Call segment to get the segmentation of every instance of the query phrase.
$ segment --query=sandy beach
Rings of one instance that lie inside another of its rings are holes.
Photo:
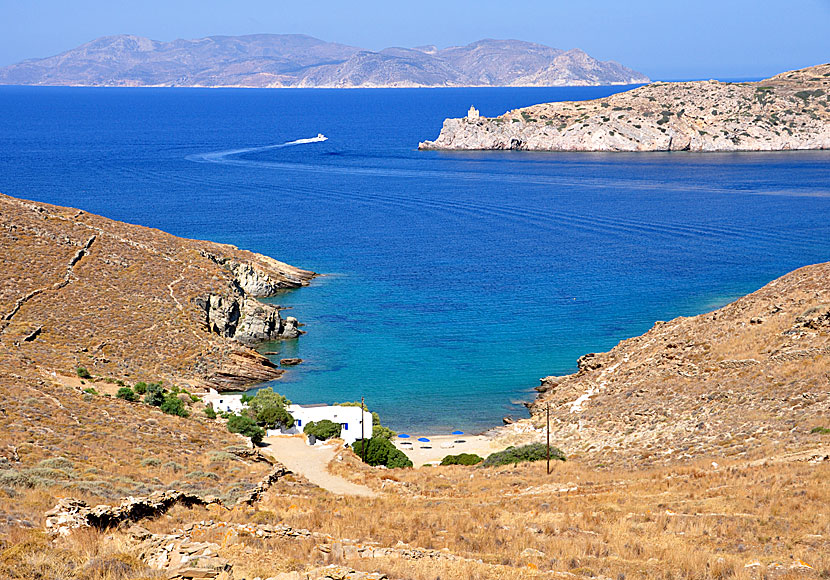
[[[438,464],[446,455],[455,455],[463,453],[473,453],[485,458],[493,452],[503,450],[506,446],[503,441],[483,435],[468,435],[451,435],[425,436],[431,441],[427,442],[418,441],[416,436],[406,439],[394,438],[393,442],[397,448],[403,452],[412,460],[416,468],[428,464]]]

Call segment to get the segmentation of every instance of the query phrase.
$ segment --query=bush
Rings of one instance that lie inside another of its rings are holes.
[[[158,459],[156,458],[146,458],[141,461],[141,465],[147,467],[155,467],[159,466],[162,462]]]
[[[160,406],[160,409],[165,413],[182,417],[188,417],[189,414],[183,401],[175,394],[171,393],[164,397],[163,401]]]
[[[449,455],[444,457],[441,462],[441,465],[463,465],[468,466],[475,465],[482,462],[484,459],[476,454],[464,453],[456,455]]]
[[[146,393],[144,397],[144,402],[149,405],[160,407],[165,401],[164,390],[159,383],[152,383],[146,387]]]
[[[359,440],[354,443],[353,448],[354,452],[368,464],[374,466],[382,465],[391,468],[413,467],[412,463],[406,455],[395,447],[387,438],[372,438],[365,440]]]
[[[294,423],[294,419],[283,406],[270,406],[262,409],[257,413],[256,418],[258,424],[266,428],[274,429],[280,426],[292,427]]]
[[[138,395],[129,387],[124,386],[124,387],[119,388],[115,397],[123,399],[127,401],[133,402],[138,400]]]
[[[74,469],[74,462],[68,459],[61,457],[57,457],[41,460],[43,461],[38,462],[37,466],[47,468],[63,470],[70,469]]]
[[[212,406],[209,405],[204,409],[204,413],[208,418],[212,419],[216,419],[217,415],[216,411],[214,410]]]
[[[325,440],[336,437],[339,437],[341,433],[341,425],[326,419],[317,422],[311,421],[305,426],[303,431],[308,435],[314,435],[319,440]]]
[[[82,379],[90,379],[93,377],[85,367],[77,367],[76,370],[77,376]]]
[[[257,426],[254,420],[246,416],[240,415],[232,415],[229,419],[227,425],[228,430],[233,433],[237,433],[250,438],[255,445],[260,444],[265,434],[261,427]]]
[[[535,443],[518,447],[509,447],[503,451],[494,453],[490,455],[484,460],[483,465],[488,467],[536,461],[545,460],[547,456],[547,448],[545,444],[541,443]],[[557,448],[551,446],[550,451],[550,459],[565,461],[566,458],[563,452]]]
[[[816,426],[809,432],[812,434],[830,434],[830,428],[820,426]]]
[[[134,392],[140,395],[142,395],[146,393],[147,389],[147,384],[144,382],[139,382],[134,385]]]
[[[87,394],[93,395],[97,395],[99,394],[95,388],[93,387],[88,387],[84,389],[83,388],[83,392]]]

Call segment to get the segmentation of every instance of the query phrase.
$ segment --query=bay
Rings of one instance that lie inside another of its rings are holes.
[[[418,433],[482,430],[500,423],[504,415],[522,416],[540,376],[573,372],[580,354],[610,349],[620,340],[645,332],[657,320],[700,313],[717,307],[799,266],[827,260],[830,249],[830,152],[605,154],[500,152],[449,153],[416,151],[418,141],[435,138],[445,117],[463,115],[472,103],[486,116],[544,101],[596,98],[625,88],[299,90],[119,89],[0,87],[0,191],[9,195],[80,208],[118,220],[154,227],[182,236],[229,243],[325,274],[308,287],[273,298],[304,323],[307,334],[297,340],[262,346],[306,361],[273,386],[299,404],[365,399],[392,428]],[[323,133],[328,141],[292,143]]]

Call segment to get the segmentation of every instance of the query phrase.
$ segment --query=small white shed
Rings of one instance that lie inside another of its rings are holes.
[[[211,405],[215,411],[239,413],[244,407],[241,394],[219,394],[216,390],[210,389],[208,394],[201,396],[203,402],[207,405]]]

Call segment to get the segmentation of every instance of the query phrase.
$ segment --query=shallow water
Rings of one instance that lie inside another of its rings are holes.
[[[828,260],[830,245],[830,152],[715,154],[445,153],[416,151],[418,140],[435,138],[445,116],[462,116],[472,103],[487,116],[541,101],[599,97],[620,88],[331,90],[83,89],[0,87],[0,192],[70,206],[186,236],[231,243],[325,274],[309,287],[277,297],[306,325],[302,339],[262,347],[307,360],[274,386],[299,403],[365,399],[393,427],[414,432],[477,431],[499,423],[503,415],[521,416],[540,376],[570,372],[581,353],[609,349],[621,339],[644,332],[657,320],[709,311],[801,265]],[[302,143],[321,132],[329,139]]]

